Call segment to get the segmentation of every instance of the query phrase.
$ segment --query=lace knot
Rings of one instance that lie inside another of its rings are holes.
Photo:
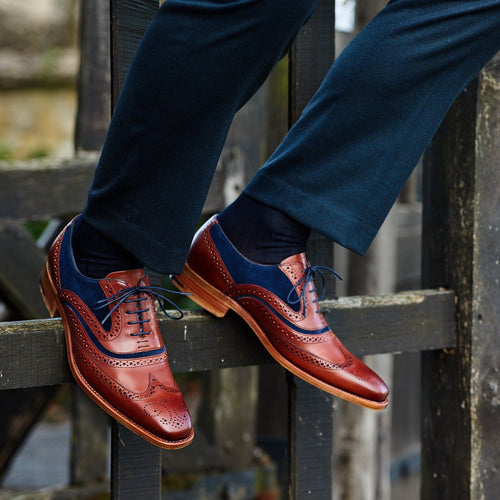
[[[130,315],[135,314],[138,318],[134,321],[129,321],[128,324],[135,324],[139,326],[139,332],[130,335],[148,335],[152,331],[145,331],[144,326],[152,320],[143,318],[144,313],[148,312],[149,308],[141,304],[148,298],[144,295],[149,295],[158,301],[161,309],[166,316],[171,319],[181,319],[184,315],[181,309],[172,300],[165,296],[166,293],[185,296],[190,294],[174,290],[169,290],[164,288],[151,286],[135,285],[124,289],[94,304],[93,309],[98,310],[109,306],[110,310],[101,321],[102,326],[122,304],[135,303],[137,308],[124,312]],[[170,308],[175,310],[178,314],[172,315],[167,308],[167,303]]]
[[[321,301],[325,295],[326,281],[324,274],[324,271],[332,273],[336,277],[342,281],[342,277],[334,270],[325,266],[312,266],[308,265],[303,271],[304,275],[291,289],[287,297],[287,302],[293,305],[301,302],[304,316],[306,316],[306,296],[308,285],[311,281],[316,285],[316,277],[319,276],[321,281],[321,291],[316,299],[313,300],[313,303],[317,303]],[[308,291],[311,293],[318,292],[317,287]],[[297,298],[295,299],[292,297],[295,291]],[[319,313],[321,309],[319,309],[314,312]],[[302,286],[300,293],[298,291],[301,286]]]

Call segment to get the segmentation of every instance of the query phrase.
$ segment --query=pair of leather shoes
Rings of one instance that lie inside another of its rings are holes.
[[[330,329],[319,309],[317,293],[314,282],[315,268],[310,266],[303,253],[291,256],[275,266],[257,264],[245,258],[232,244],[224,233],[215,216],[200,229],[195,236],[182,274],[173,277],[173,282],[181,291],[190,293],[193,300],[216,316],[223,317],[230,308],[244,319],[274,359],[298,377],[327,392],[362,406],[373,409],[384,409],[388,404],[388,388],[380,378],[358,358],[351,354]]]
[[[153,297],[160,295],[159,289],[150,286],[149,280],[142,269],[114,272],[99,280],[86,277],[79,272],[75,262],[71,245],[72,222],[70,223],[53,243],[40,279],[42,295],[52,317],[61,316],[64,327],[68,362],[75,379],[86,393],[103,409],[114,418],[139,435],[158,446],[170,449],[180,448],[189,444],[194,435],[189,412],[169,367],[167,353],[159,330]]]
[[[78,271],[71,246],[71,222],[52,245],[40,282],[43,297],[52,317],[61,316],[64,326],[68,361],[75,379],[86,393],[111,416],[147,440],[164,448],[175,449],[188,445],[194,437],[189,413],[169,367],[167,354],[159,329],[153,299],[159,295],[158,289],[151,287],[143,269],[115,272],[100,280],[86,277]],[[303,254],[292,255],[276,266],[257,264],[245,258],[230,242],[214,216],[196,234],[182,274],[171,278],[180,291],[190,293],[194,301],[218,317],[223,317],[230,308],[244,319],[274,359],[294,374],[321,389],[344,399],[372,409],[384,409],[388,403],[388,388],[374,372],[348,351],[330,329],[319,309],[318,298],[314,283],[315,268],[311,267]]]

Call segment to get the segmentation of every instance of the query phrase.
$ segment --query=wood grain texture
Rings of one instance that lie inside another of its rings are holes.
[[[111,0],[111,74],[112,96],[112,106],[114,107],[129,67],[132,61],[139,43],[144,33],[157,10],[159,5],[158,0]]]
[[[112,429],[111,462],[111,499],[124,500],[141,498],[156,499],[160,498],[161,488],[161,459],[160,450],[113,420]],[[135,54],[138,45],[149,23],[158,9],[159,0],[110,0],[111,22],[111,103],[114,108],[131,62]]]
[[[471,335],[470,327],[472,296],[472,259],[473,245],[472,238],[474,183],[474,148],[476,115],[477,81],[460,95],[435,137],[424,158],[423,253],[423,281],[425,285],[453,287],[457,294],[457,347],[455,352],[438,352],[424,353],[422,360],[422,406],[423,418],[422,441],[422,499],[469,499],[471,449],[470,434],[471,426],[470,403],[470,363]]]
[[[84,206],[97,162],[97,155],[91,155],[87,157],[58,160],[50,159],[8,162],[0,162],[0,219],[34,219],[43,220],[59,215],[64,215],[79,212]]]
[[[75,127],[75,151],[99,151],[104,141],[111,115],[110,26],[110,15],[109,0],[87,0],[80,3],[80,64],[78,80],[78,106]]]
[[[423,354],[423,380],[422,497],[428,499],[446,499],[495,498],[500,490],[500,477],[497,470],[500,447],[500,435],[496,431],[500,417],[499,388],[500,382],[500,342],[498,334],[500,315],[498,300],[500,293],[500,173],[498,169],[500,145],[500,100],[498,93],[500,82],[500,65],[497,57],[461,95],[441,127],[425,159],[424,238],[423,250],[425,286],[446,286],[457,290],[457,346],[453,352],[436,352]]]
[[[291,126],[297,120],[305,106],[319,86],[334,60],[335,56],[335,2],[331,0],[321,0],[313,15],[300,32],[291,50],[289,69],[289,90],[290,94],[289,109],[289,121]]]
[[[288,376],[288,389],[289,405],[288,444],[289,494],[292,499],[315,498],[332,498],[333,486],[333,427],[334,414],[332,404],[333,397],[309,386],[295,377]],[[319,87],[335,57],[335,6],[333,0],[321,0],[309,20],[301,30],[291,50],[289,61],[289,126],[296,122],[305,106]],[[314,262],[320,262],[324,265],[333,267],[333,243],[314,233],[308,243],[308,256]],[[329,295],[333,294],[335,282],[329,275],[324,286]]]
[[[431,349],[450,348],[454,347],[454,297],[452,293],[428,290],[377,297],[354,297],[322,302],[322,310],[339,337],[356,355]],[[230,312],[224,319],[216,319],[207,313],[199,310],[187,311],[183,319],[176,321],[161,319],[160,325],[169,354],[170,363],[174,372],[189,372],[268,363],[272,361],[255,336],[240,318]],[[64,335],[60,318],[0,323],[0,389],[7,389],[57,384],[71,380],[66,361]]]
[[[161,478],[161,449],[153,445],[115,421],[112,422],[111,470],[111,500],[134,500],[143,499],[152,500],[160,498]]]
[[[35,241],[24,227],[16,221],[12,222],[0,221],[0,287],[4,299],[25,318],[43,318],[47,313],[38,289],[38,279],[45,260],[45,255],[37,246]]]
[[[289,406],[289,414],[291,418],[290,426],[289,453],[290,457],[289,492],[290,498],[299,500],[304,499],[328,499],[333,498],[333,455],[332,450],[334,443],[334,403],[335,397],[318,389],[295,377],[289,376],[291,386]]]
[[[70,485],[81,485],[101,483],[106,481],[108,458],[109,453],[108,438],[109,425],[111,418],[83,392],[78,385],[73,384],[71,393],[72,431],[70,459]]]
[[[85,204],[98,160],[98,153],[91,153],[84,156],[60,160],[37,160],[8,162],[0,161],[0,219],[16,220],[24,220],[28,219],[43,220],[58,216],[78,213]],[[207,198],[203,213],[212,214],[224,209],[224,181],[214,183]]]

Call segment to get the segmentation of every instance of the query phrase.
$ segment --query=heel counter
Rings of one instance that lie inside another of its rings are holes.
[[[187,262],[190,268],[204,280],[219,290],[223,291],[235,284],[231,277],[225,266],[213,241],[210,231],[213,226],[218,223],[215,215],[201,227],[194,237],[188,257]]]

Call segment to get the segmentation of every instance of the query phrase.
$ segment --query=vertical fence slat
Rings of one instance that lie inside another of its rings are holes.
[[[110,103],[110,23],[109,0],[86,0],[80,4],[80,64],[78,80],[78,107],[75,128],[75,151],[99,151],[102,146],[107,129],[111,112]]]
[[[444,286],[455,290],[460,303],[456,315],[458,345],[456,351],[447,353],[435,351],[422,354],[422,485],[421,496],[428,499],[467,498],[470,487],[470,334],[469,321],[470,317],[472,273],[472,224],[474,177],[474,132],[477,84],[473,83],[457,100],[438,132],[424,159],[424,188],[423,193],[424,209],[422,249],[423,266],[422,275],[424,286]],[[448,470],[452,462],[454,469]]]
[[[497,89],[500,84],[500,71],[497,59],[496,64],[490,64],[479,79],[471,84],[457,101],[439,131],[424,160],[424,205],[423,266],[424,286],[436,287],[445,286],[455,290],[457,295],[457,348],[452,352],[423,353],[422,498],[449,499],[494,498],[500,490],[500,476],[497,470],[500,435],[496,431],[500,417],[498,389],[500,382],[500,342],[498,336],[500,283],[500,172],[498,168],[500,145],[500,100]]]
[[[119,424],[113,422],[112,430],[111,485],[111,495],[113,499],[120,500],[144,498],[151,500],[160,498],[161,486],[161,450],[143,439],[137,436]],[[111,0],[111,73],[112,105],[114,106],[129,67],[143,34],[158,8],[159,0]]]
[[[288,376],[289,384],[290,409],[289,466],[289,494],[291,499],[331,499],[333,495],[333,446],[334,440],[333,433],[334,429],[333,422],[333,396],[316,388],[296,377]]]
[[[159,499],[161,495],[161,449],[146,441],[114,420],[112,425],[111,468],[111,500],[130,500],[145,499],[150,500]]]
[[[313,498],[332,499],[333,489],[333,396],[321,391],[302,381],[289,376],[289,496],[294,499]],[[334,29],[335,7],[333,0],[321,0],[314,14],[302,30],[291,50],[289,72],[289,117],[290,125],[295,122],[311,97],[319,86],[335,57],[335,33]],[[332,267],[333,255],[332,243],[323,238],[318,239],[315,234],[308,251],[309,259]],[[333,280],[328,287],[328,293],[332,290]]]
[[[87,151],[99,151],[102,147],[110,117],[111,90],[110,85],[110,13],[108,0],[86,0],[80,4],[80,64],[78,80],[78,106],[75,127],[75,148],[76,152]],[[96,483],[104,480],[106,473],[108,457],[108,437],[109,421],[107,415],[85,395],[79,387],[75,385],[72,389],[72,426],[70,480],[73,485]],[[57,231],[51,231],[51,236],[55,236],[62,227],[56,223]]]
[[[334,60],[335,56],[335,2],[331,0],[320,0],[319,4],[311,18],[302,29],[291,49],[289,69],[289,91],[290,95],[289,114],[290,125],[295,122],[306,105],[319,86]]]
[[[109,417],[82,391],[78,385],[73,384],[71,394],[72,425],[70,463],[70,484],[75,485],[81,485],[104,482],[107,475],[109,451]]]
[[[111,10],[111,41],[112,45],[111,56],[111,69],[112,103],[114,108],[120,90],[139,43],[146,29],[157,10],[159,5],[158,0],[110,0]]]

